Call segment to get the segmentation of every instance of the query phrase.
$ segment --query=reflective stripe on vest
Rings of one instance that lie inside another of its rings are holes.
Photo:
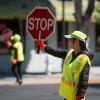
[[[23,61],[24,60],[23,47],[21,42],[17,42],[12,46],[17,49],[17,60],[19,61]],[[11,59],[14,59],[14,51],[12,49],[12,55]]]
[[[91,65],[90,61],[87,55],[83,54],[81,54],[72,62],[71,63],[72,57],[72,53],[74,50],[73,49],[69,51],[64,61],[63,70],[62,79],[60,84],[60,88],[59,92],[60,96],[65,97],[63,98],[67,98],[67,100],[75,100],[76,92],[77,92],[77,88],[79,80],[79,78],[80,74],[83,69],[85,64],[88,63],[90,65]]]

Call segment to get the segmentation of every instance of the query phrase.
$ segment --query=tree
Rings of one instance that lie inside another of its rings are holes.
[[[93,14],[95,22],[100,26],[100,1],[96,1],[95,4],[94,13]]]
[[[75,6],[75,17],[77,24],[76,22],[77,26],[77,30],[80,30],[86,33],[87,35],[88,31],[90,20],[91,17],[94,9],[94,0],[88,0],[88,6],[83,16],[82,5],[82,0],[74,0]]]

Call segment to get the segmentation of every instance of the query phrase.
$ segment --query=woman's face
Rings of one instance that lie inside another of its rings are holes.
[[[79,40],[75,39],[77,40],[69,39],[68,40],[68,48],[70,49],[71,48],[76,49],[74,48],[79,48],[80,44],[79,45]]]
[[[73,48],[74,44],[73,46],[73,39],[68,39],[68,49]]]

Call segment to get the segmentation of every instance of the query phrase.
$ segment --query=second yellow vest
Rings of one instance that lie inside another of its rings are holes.
[[[24,60],[23,47],[21,42],[17,41],[19,42],[14,43],[13,46],[13,47],[17,49],[17,61],[24,61]],[[12,49],[12,55],[11,59],[14,59],[14,51]]]

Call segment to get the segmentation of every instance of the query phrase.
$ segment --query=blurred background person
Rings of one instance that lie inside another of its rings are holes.
[[[22,78],[21,67],[22,63],[24,60],[23,46],[23,44],[21,42],[21,36],[19,34],[15,34],[11,36],[11,41],[9,41],[7,42],[8,46],[11,50],[11,56],[12,70],[13,75],[16,77],[16,82],[14,83],[18,84],[22,84]]]

